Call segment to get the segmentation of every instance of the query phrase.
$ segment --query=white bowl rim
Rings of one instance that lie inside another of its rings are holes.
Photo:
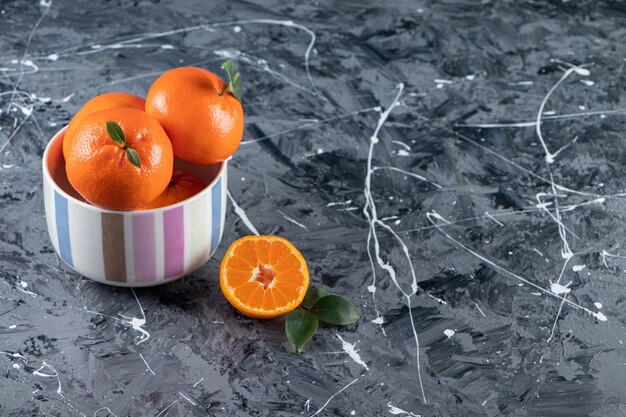
[[[62,133],[68,128],[65,126],[54,135],[47,143],[42,159],[42,166],[44,177],[53,187],[55,191],[62,195],[71,202],[89,210],[95,211],[99,213],[129,214],[142,213],[154,213],[181,207],[194,201],[200,198],[207,193],[212,191],[218,180],[222,178],[227,165],[227,160],[220,162],[220,168],[215,178],[201,191],[190,198],[174,204],[157,208],[145,210],[113,210],[101,208],[96,206],[79,200],[65,192],[56,182],[50,173],[47,161],[51,145],[58,137]]]

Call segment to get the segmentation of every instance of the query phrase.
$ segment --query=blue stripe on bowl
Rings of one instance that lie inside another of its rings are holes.
[[[212,192],[212,223],[211,250],[212,254],[217,248],[219,244],[220,238],[220,230],[222,198],[222,177],[220,177],[217,182],[213,185]]]
[[[61,256],[66,263],[73,267],[73,263],[69,229],[68,202],[66,198],[65,198],[55,191],[55,212],[57,235],[60,253]]]

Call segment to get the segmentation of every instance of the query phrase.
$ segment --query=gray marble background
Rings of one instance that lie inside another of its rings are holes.
[[[617,1],[469,1],[299,2],[292,6],[279,1],[139,1],[1,0],[0,13],[0,415],[5,416],[512,416],[626,416],[625,239],[626,162],[624,66],[626,5]],[[108,91],[127,91],[143,96],[156,76],[176,66],[197,65],[218,72],[225,57],[233,57],[241,71],[246,127],[244,141],[230,165],[230,200],[225,235],[216,257],[195,273],[168,286],[134,291],[103,286],[82,278],[62,265],[47,236],[43,208],[40,163],[45,144],[91,96]],[[218,289],[218,266],[227,244],[252,230],[290,238],[307,258],[313,283],[350,298],[362,308],[363,320],[348,328],[323,327],[298,358],[286,342],[282,320],[260,321],[242,317],[229,306]]]

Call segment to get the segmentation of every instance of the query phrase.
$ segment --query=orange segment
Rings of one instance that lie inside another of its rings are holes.
[[[254,282],[247,282],[233,289],[233,294],[239,299],[243,302],[248,302],[250,298],[256,291],[260,289],[259,283]]]
[[[290,301],[287,296],[284,295],[282,291],[279,288],[275,287],[271,289],[272,293],[277,304],[283,305],[286,304],[290,303]]]
[[[289,251],[283,243],[279,241],[272,241],[270,243],[269,260],[269,264],[276,265],[282,257],[289,253]]]
[[[237,256],[247,261],[250,265],[257,266],[258,263],[256,245],[250,241],[242,242],[239,246],[237,250]]]
[[[240,271],[240,270],[233,269],[228,271],[228,279],[232,287],[236,288],[249,281],[252,276],[249,272]]]
[[[260,262],[264,264],[269,264],[269,255],[270,245],[268,241],[264,240],[257,240],[256,243],[257,257],[259,261]]]
[[[262,308],[266,310],[270,310],[270,311],[276,308],[276,303],[273,296],[273,292],[271,291],[264,291],[263,296]]]
[[[253,266],[247,260],[235,255],[231,260],[229,270],[234,270],[241,271],[249,273],[252,270]]]
[[[220,287],[223,293],[232,306],[245,315],[256,318],[273,318],[288,313],[298,307],[302,301],[308,288],[309,282],[309,276],[306,262],[300,253],[290,242],[283,238],[275,236],[247,236],[234,242],[227,251],[222,261],[220,272]]]
[[[299,259],[295,256],[291,254],[288,254],[283,256],[279,259],[275,265],[275,270],[280,272],[295,271],[300,271],[300,263]]]

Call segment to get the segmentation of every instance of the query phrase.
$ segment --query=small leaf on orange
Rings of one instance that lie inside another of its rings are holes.
[[[138,154],[135,150],[131,148],[127,148],[126,151],[126,155],[131,164],[138,168],[140,168],[141,164],[140,162],[140,158]]]
[[[116,122],[112,121],[107,121],[106,124],[107,133],[111,139],[116,143],[121,146],[125,146],[126,142],[125,135],[122,128]]]

